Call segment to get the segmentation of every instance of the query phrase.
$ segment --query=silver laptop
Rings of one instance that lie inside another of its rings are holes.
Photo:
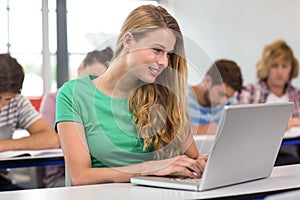
[[[210,134],[208,135],[194,135],[193,137],[199,153],[202,154],[209,154],[209,153],[214,145],[215,141],[216,134]]]
[[[268,177],[271,173],[282,141],[288,121],[291,116],[291,112],[294,104],[290,102],[288,103],[249,104],[225,106],[218,127],[213,146],[209,152],[208,160],[203,175],[201,179],[193,179],[165,176],[167,177],[149,176],[135,177],[131,178],[131,183],[135,184],[178,189],[200,191],[216,188]]]

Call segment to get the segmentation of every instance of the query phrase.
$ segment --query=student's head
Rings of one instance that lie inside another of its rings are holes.
[[[184,57],[183,41],[183,37],[180,30],[179,26],[175,18],[170,15],[163,7],[150,5],[144,5],[137,8],[130,13],[123,24],[121,29],[116,48],[115,53],[115,57],[121,56],[128,53],[128,49],[133,45],[130,41],[134,41],[137,43],[141,41],[141,43],[137,46],[136,50],[141,49],[150,49],[160,51],[168,51],[166,52],[157,52],[161,56],[159,61],[163,67],[169,66],[180,72],[184,76],[186,76],[186,66],[177,63],[182,61],[181,57]],[[165,40],[162,45],[167,45],[163,47],[159,45],[162,40]],[[168,53],[164,56],[163,53]],[[130,49],[132,53],[133,50]]]
[[[96,75],[98,76],[105,72],[108,67],[113,56],[113,50],[109,47],[106,48],[100,51],[96,50],[93,51],[88,53],[79,67],[77,71],[78,77],[81,77],[89,75]]]
[[[11,99],[15,97],[15,95],[21,93],[22,86],[24,79],[24,74],[22,66],[18,63],[16,59],[11,57],[9,54],[0,54],[0,109],[7,104]]]
[[[207,106],[215,107],[216,106],[225,104],[227,99],[233,96],[236,92],[240,93],[242,88],[243,82],[242,74],[240,68],[234,61],[230,60],[221,59],[214,62],[207,72],[205,77],[205,81],[208,87],[205,93],[206,103],[207,101]]]
[[[278,40],[264,47],[261,57],[257,65],[257,77],[259,81],[265,80],[272,84],[279,85],[277,84],[284,85],[290,81],[298,76],[299,68],[298,60],[294,57],[292,49],[282,40]]]
[[[126,67],[137,69],[135,73],[141,83],[129,96],[129,105],[130,109],[133,114],[133,120],[137,125],[137,133],[144,138],[144,148],[152,147],[155,150],[160,150],[156,157],[171,156],[181,153],[182,149],[178,148],[179,142],[185,133],[189,133],[186,92],[187,66],[184,53],[183,37],[177,22],[162,6],[144,5],[137,8],[130,13],[123,24],[120,35],[117,41],[114,62],[126,57]],[[162,122],[161,126],[150,122]],[[177,148],[171,148],[172,145],[177,145]],[[145,71],[139,71],[140,68]],[[164,151],[164,155],[160,154]]]

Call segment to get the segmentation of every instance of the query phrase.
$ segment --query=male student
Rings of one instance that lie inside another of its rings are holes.
[[[258,80],[257,84],[249,84],[244,87],[238,98],[239,102],[248,104],[251,103],[285,102],[294,102],[294,107],[292,112],[292,116],[287,126],[287,129],[294,127],[300,127],[300,90],[292,85],[291,80],[298,77],[299,69],[298,60],[294,57],[292,49],[288,46],[286,42],[282,40],[277,40],[265,46],[262,52],[261,57],[256,67],[256,72]],[[275,165],[292,164],[299,163],[300,161],[298,150],[298,146],[289,146],[281,147],[279,155]]]
[[[58,138],[55,132],[39,114],[31,104],[29,100],[20,94],[21,93],[24,77],[24,73],[21,65],[12,57],[8,54],[0,54],[0,152],[11,150],[17,150],[59,148],[59,143]],[[12,184],[10,180],[5,177],[6,171],[0,170],[0,191],[4,191],[21,189],[19,186]],[[29,132],[30,136],[18,139],[12,139],[13,134],[16,129],[25,129]]]
[[[236,92],[240,92],[242,88],[243,80],[240,68],[234,61],[225,59],[221,59],[214,62],[207,72],[205,76],[203,81],[198,84],[190,86],[188,90],[189,100],[190,117],[191,125],[191,130],[193,134],[214,134],[216,131],[218,122],[219,122],[224,105],[234,104],[238,103],[234,95]]]

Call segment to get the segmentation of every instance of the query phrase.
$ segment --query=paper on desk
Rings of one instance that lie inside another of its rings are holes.
[[[5,158],[9,158],[25,156],[43,156],[52,155],[63,156],[62,149],[45,149],[41,150],[20,150],[10,151],[0,152],[0,159]]]
[[[300,137],[300,127],[293,127],[291,128],[285,132],[284,137],[285,139],[289,139],[297,137]]]

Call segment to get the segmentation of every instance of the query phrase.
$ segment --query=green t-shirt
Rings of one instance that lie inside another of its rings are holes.
[[[63,86],[59,91],[57,98],[56,111],[56,124],[63,121],[78,122],[84,126],[87,141],[91,157],[92,167],[112,167],[133,165],[141,162],[153,159],[153,155],[150,148],[145,152],[143,149],[143,139],[138,137],[133,124],[131,114],[128,107],[128,98],[112,98],[99,91],[91,81],[97,77],[92,75],[67,82]]]

